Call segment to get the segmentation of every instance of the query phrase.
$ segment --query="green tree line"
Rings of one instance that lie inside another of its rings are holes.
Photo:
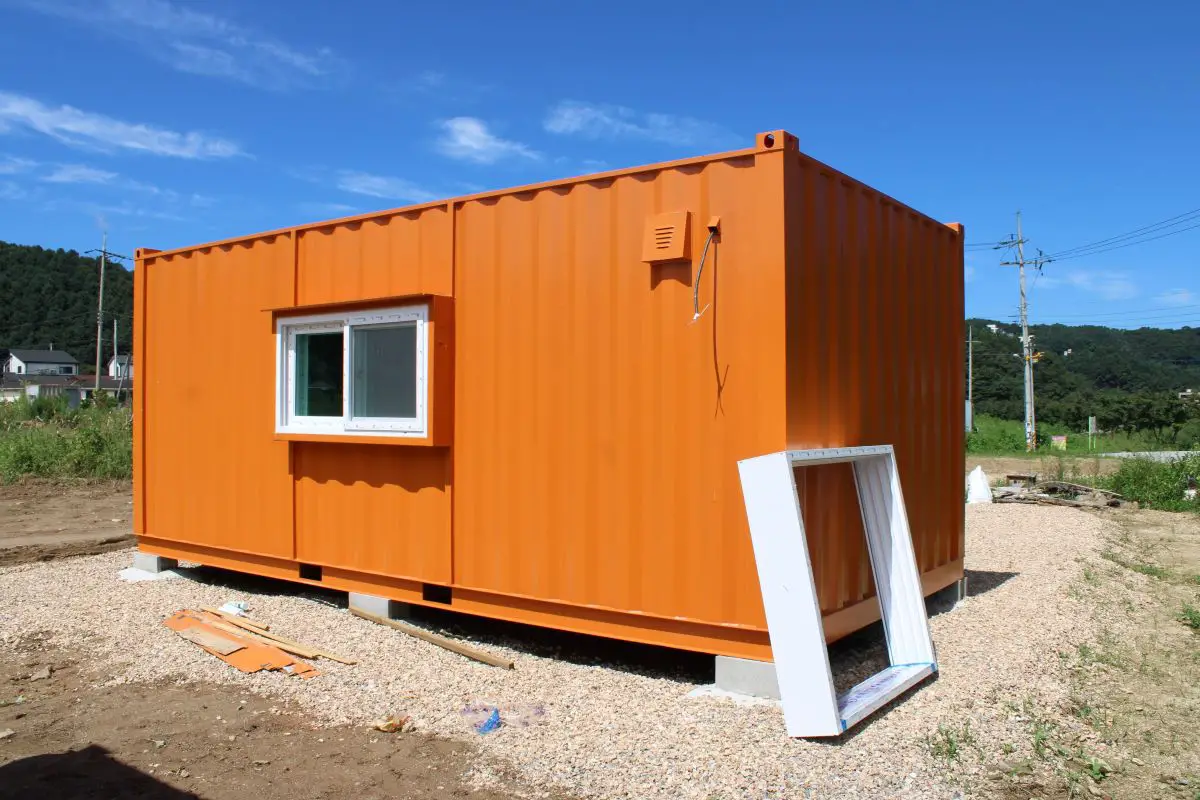
[[[99,263],[97,259],[68,250],[13,244],[0,241],[0,348],[46,349],[52,344],[55,349],[67,351],[78,360],[83,371],[91,371],[95,353],[97,292],[99,284]],[[118,263],[110,261],[105,275],[103,348],[102,359],[105,365],[112,354],[112,319],[118,321],[118,346],[123,354],[130,352],[132,339],[133,273]]]
[[[1030,326],[1035,351],[1039,354],[1034,368],[1037,421],[1085,432],[1088,416],[1095,416],[1101,430],[1148,433],[1158,446],[1178,446],[1185,449],[1200,444],[1200,403],[1181,400],[1179,394],[1190,388],[1200,394],[1200,328],[1123,330],[1098,326],[1071,326],[1058,324]],[[974,397],[976,413],[1014,420],[1023,418],[1023,384],[1019,325],[972,318],[965,323],[974,336]]]

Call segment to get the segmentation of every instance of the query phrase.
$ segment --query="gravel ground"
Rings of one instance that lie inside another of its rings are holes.
[[[1059,708],[1067,702],[1065,652],[1094,635],[1096,623],[1067,588],[1081,575],[1077,558],[1096,554],[1108,524],[1102,517],[1071,509],[1013,505],[967,507],[967,562],[974,596],[931,621],[941,668],[941,676],[865,724],[842,743],[788,740],[777,706],[685,697],[696,686],[649,669],[641,673],[545,658],[488,642],[488,647],[518,660],[514,672],[491,668],[354,617],[318,597],[245,591],[182,579],[130,584],[117,581],[116,572],[130,563],[127,552],[0,568],[0,639],[10,642],[28,634],[49,632],[60,645],[92,652],[100,682],[221,681],[297,704],[325,723],[366,723],[388,713],[411,714],[419,730],[475,741],[487,762],[477,764],[475,779],[486,784],[514,768],[526,782],[579,795],[612,798],[947,797],[985,785],[982,774],[1001,756],[1002,743],[1016,742],[1015,759],[1028,749],[1030,708]],[[356,667],[320,660],[321,677],[304,682],[278,674],[242,675],[161,626],[161,618],[179,609],[219,604],[230,599],[247,599],[254,618],[271,622],[275,631],[360,659]],[[969,722],[979,757],[950,769],[930,755],[928,740],[943,726],[956,729]],[[835,651],[835,669],[858,675],[877,667],[878,647],[861,638]],[[483,737],[473,732],[463,707],[477,702],[497,703],[515,724]]]

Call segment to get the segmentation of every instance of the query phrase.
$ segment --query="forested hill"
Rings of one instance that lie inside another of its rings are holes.
[[[1035,386],[1039,420],[1084,429],[1088,415],[1107,416],[1109,411],[1136,401],[1142,403],[1174,397],[1188,388],[1200,392],[1200,328],[1123,330],[1098,326],[1069,326],[1056,324],[1030,326],[1035,349],[1040,355],[1035,367]],[[972,318],[965,325],[974,331],[974,395],[976,412],[1011,419],[1022,418],[1022,378],[1020,354],[1019,325]],[[1110,420],[1110,426],[1125,426],[1117,420]],[[998,333],[988,329],[988,324],[997,325]]]
[[[69,351],[89,372],[95,356],[96,310],[99,269],[98,261],[73,251],[12,244],[0,241],[0,348],[46,349],[52,342],[54,348]],[[104,363],[112,355],[112,319],[118,319],[118,339],[121,352],[129,353],[132,340],[133,274],[121,265],[110,261],[106,270],[104,293]]]

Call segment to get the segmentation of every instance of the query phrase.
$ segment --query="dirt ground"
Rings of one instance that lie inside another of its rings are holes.
[[[471,762],[469,746],[425,735],[381,733],[367,728],[316,728],[275,701],[269,701],[226,685],[121,685],[97,688],[82,673],[79,655],[46,648],[37,640],[27,640],[0,654],[0,738],[0,798],[130,798],[164,800],[201,797],[210,800],[298,800],[302,798],[415,798],[501,800],[511,795],[465,789],[460,780]]]
[[[1024,457],[1016,456],[992,456],[967,454],[965,461],[965,472],[969,473],[977,466],[982,466],[990,481],[994,482],[1009,474],[1024,474],[1035,473],[1043,479],[1070,480],[1081,477],[1112,474],[1120,467],[1120,459],[1069,455],[1040,455]]]
[[[29,481],[10,485],[0,484],[0,566],[74,555],[86,555],[132,546],[132,504],[130,483],[124,481],[75,483]]]
[[[108,632],[89,632],[74,650],[50,645],[50,631],[9,640],[0,650],[0,798],[56,798],[237,799],[465,798],[554,797],[505,772],[489,791],[474,791],[484,747],[426,732],[384,734],[365,724],[330,728],[299,707],[234,684],[212,683],[181,673],[148,681],[107,684],[88,648],[91,640]],[[1102,542],[1054,561],[1068,578],[1062,592],[1079,611],[1078,627],[1089,631],[1078,645],[1046,657],[1067,667],[1060,700],[1048,703],[1017,695],[978,695],[978,716],[1008,715],[1015,732],[1012,746],[988,744],[947,707],[929,722],[928,759],[962,798],[1112,798],[1200,800],[1200,633],[1183,623],[1183,608],[1200,606],[1200,516],[1123,510],[1095,512],[1110,523]],[[129,486],[40,484],[0,487],[0,566],[59,558],[129,546]],[[978,459],[993,479],[1011,471],[1057,475],[1057,461]],[[901,704],[875,728],[913,712],[918,703]],[[1040,510],[1069,520],[1088,513],[1069,509]],[[1030,565],[1014,562],[1003,575],[1017,575]],[[871,737],[871,726],[845,747]],[[942,647],[949,658],[955,642],[945,641]]]

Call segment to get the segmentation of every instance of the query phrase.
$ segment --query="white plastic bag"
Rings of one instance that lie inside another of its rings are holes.
[[[992,503],[992,494],[988,479],[981,466],[977,466],[967,477],[967,504]]]

